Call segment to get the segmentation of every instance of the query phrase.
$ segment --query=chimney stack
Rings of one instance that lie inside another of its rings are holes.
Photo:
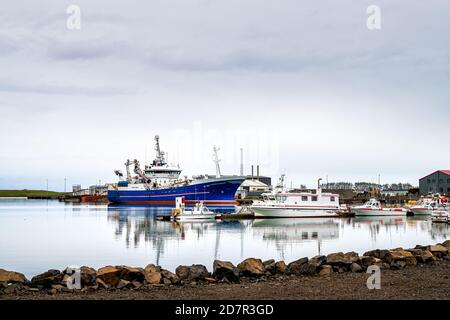
[[[252,179],[253,181],[254,173],[254,167],[252,164],[251,169],[251,173]]]
[[[259,180],[259,165],[257,165],[257,180]]]

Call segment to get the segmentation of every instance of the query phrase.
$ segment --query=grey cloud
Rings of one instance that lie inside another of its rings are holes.
[[[137,93],[135,91],[128,89],[119,88],[110,86],[100,86],[94,87],[90,86],[60,85],[40,84],[36,83],[32,84],[19,83],[9,82],[4,80],[0,82],[0,92],[21,93],[26,93],[56,95],[123,95],[127,95]]]

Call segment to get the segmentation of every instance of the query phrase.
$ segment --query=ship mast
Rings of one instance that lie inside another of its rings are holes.
[[[216,178],[220,178],[221,176],[220,168],[220,164],[219,164],[221,160],[219,160],[218,155],[218,153],[217,152],[221,149],[214,146],[213,149],[213,161],[215,162],[216,168]]]

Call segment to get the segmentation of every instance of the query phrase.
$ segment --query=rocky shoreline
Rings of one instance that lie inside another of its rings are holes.
[[[320,292],[320,286],[331,281],[344,292],[354,284],[348,282],[351,278],[362,283],[357,287],[368,292],[363,280],[369,276],[365,273],[369,266],[378,266],[383,274],[395,279],[405,274],[410,274],[411,279],[405,279],[404,286],[418,289],[414,285],[420,283],[432,283],[442,277],[444,288],[432,288],[429,298],[450,298],[449,293],[450,239],[440,244],[423,246],[419,245],[410,249],[397,248],[388,250],[375,250],[366,252],[361,256],[354,252],[344,253],[340,252],[311,258],[304,257],[287,264],[283,261],[268,260],[264,261],[254,258],[248,258],[235,266],[231,262],[214,260],[212,273],[204,265],[179,266],[172,272],[150,263],[144,268],[125,266],[106,266],[97,270],[84,266],[79,271],[80,289],[71,289],[68,280],[73,279],[73,273],[69,268],[62,271],[53,269],[33,277],[29,280],[21,273],[0,269],[0,299],[61,299],[70,298],[119,299],[154,298],[165,299],[183,297],[189,292],[189,299],[204,298],[203,294],[214,289],[215,294],[211,293],[206,297],[210,299],[230,298],[229,288],[233,288],[236,299],[241,291],[243,296],[252,299],[267,298],[263,292],[270,292],[279,288],[278,298],[295,298],[294,292],[307,292],[312,289],[316,294],[316,298],[328,297],[327,292]],[[253,290],[253,295],[244,295],[248,290]],[[302,283],[302,289],[298,288],[298,283]],[[319,291],[312,286],[319,286]]]

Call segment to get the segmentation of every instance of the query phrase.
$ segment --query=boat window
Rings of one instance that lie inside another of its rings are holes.
[[[312,199],[312,201],[318,201],[318,197],[317,196],[313,196]]]
[[[335,202],[335,198],[333,195],[331,198],[330,196],[330,201],[333,202]]]
[[[308,196],[302,196],[302,201],[308,201]]]

